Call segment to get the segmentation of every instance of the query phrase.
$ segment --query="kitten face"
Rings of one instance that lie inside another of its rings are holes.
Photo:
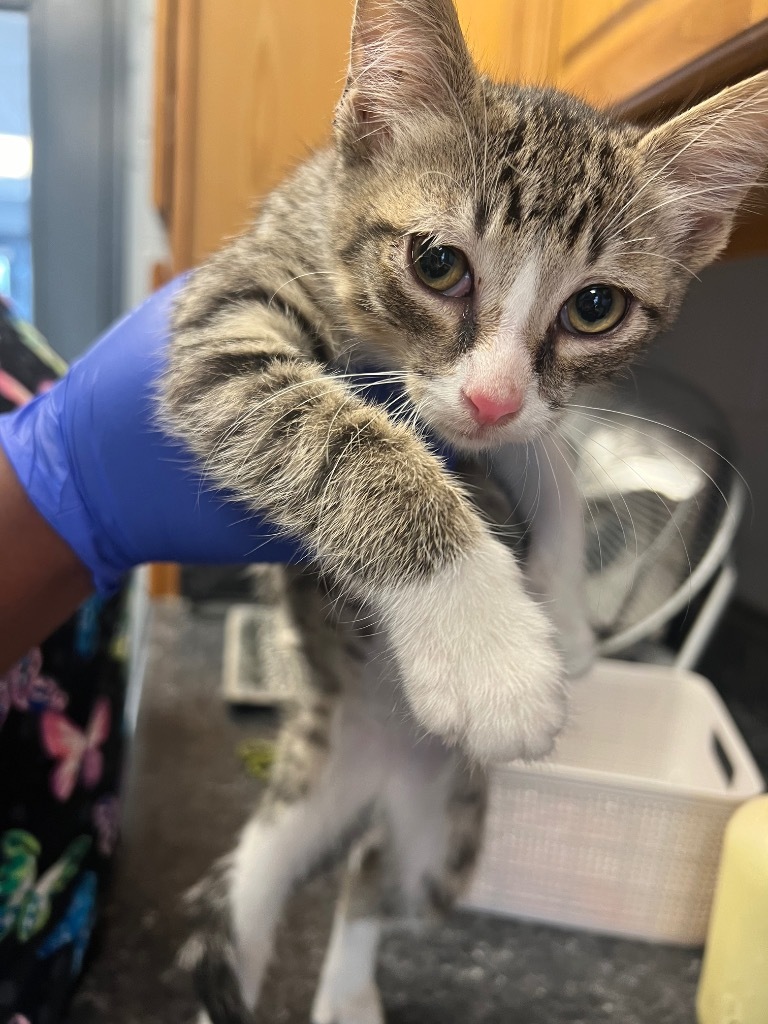
[[[704,156],[681,178],[677,156],[685,144],[685,118],[665,135],[622,124],[556,92],[496,85],[477,75],[466,52],[451,4],[444,0],[361,0],[357,8],[350,81],[338,113],[337,285],[348,323],[377,363],[406,371],[406,388],[425,422],[457,447],[472,449],[529,439],[547,429],[578,383],[599,381],[625,365],[676,314],[689,279],[727,240],[734,210],[768,149],[764,123],[759,155],[744,164],[741,189],[717,179],[697,205],[691,201]],[[765,122],[765,87],[760,115]]]
[[[408,390],[424,419],[449,441],[467,448],[530,438],[549,425],[554,409],[566,401],[577,383],[598,379],[625,363],[654,333],[679,284],[665,264],[654,258],[644,215],[628,230],[622,222],[645,212],[657,197],[650,195],[643,206],[631,205],[609,228],[608,224],[639,186],[635,131],[612,124],[558,94],[527,92],[485,85],[483,114],[476,114],[470,139],[457,133],[461,125],[436,123],[429,140],[402,139],[402,151],[389,153],[377,168],[352,168],[347,171],[348,192],[359,197],[359,213],[340,250],[340,268],[349,318],[378,359],[407,370]],[[463,254],[467,272],[457,294],[445,294],[422,280],[414,263],[420,240],[434,240],[438,275],[441,255]],[[627,304],[625,314],[611,328],[613,309],[604,318],[606,331],[579,333],[563,309],[567,301],[594,285],[615,287],[616,293],[595,293],[605,306]],[[492,417],[518,403],[519,410]],[[486,415],[471,407],[472,398]]]

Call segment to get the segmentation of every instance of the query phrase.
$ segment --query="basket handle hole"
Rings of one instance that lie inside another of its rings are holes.
[[[735,774],[735,769],[733,764],[727,753],[723,744],[717,734],[713,731],[711,739],[713,752],[721,768],[728,786],[732,785]]]

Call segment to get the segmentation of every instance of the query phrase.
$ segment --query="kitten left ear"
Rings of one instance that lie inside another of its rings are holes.
[[[739,207],[768,164],[768,71],[723,91],[688,111],[649,131],[638,143],[651,175],[658,175],[659,184],[672,185],[672,194],[658,204],[658,216],[662,218],[673,242],[694,271],[712,262],[724,248],[730,236]]]
[[[412,120],[424,111],[443,112],[459,117],[477,81],[477,74],[467,49],[452,0],[356,0],[352,34],[349,70],[346,87],[337,109],[335,126],[341,142],[361,155],[373,152],[382,146],[404,121]]]

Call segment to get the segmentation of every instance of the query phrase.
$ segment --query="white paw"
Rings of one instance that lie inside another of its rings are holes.
[[[312,1024],[384,1024],[385,1020],[379,994],[375,985],[369,985],[357,992],[346,994],[343,999],[335,1000],[321,994],[316,998],[312,1011]]]
[[[428,581],[392,588],[377,597],[403,677],[405,690],[414,713],[426,729],[462,746],[481,761],[539,758],[549,753],[565,721],[566,709],[562,664],[553,641],[553,629],[546,616],[524,589],[522,575],[510,551],[488,535],[466,557],[442,570]]]

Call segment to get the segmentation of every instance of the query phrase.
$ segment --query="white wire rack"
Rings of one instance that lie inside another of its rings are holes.
[[[621,388],[587,394],[583,404],[569,411],[560,427],[578,456],[575,469],[584,500],[588,605],[590,621],[599,639],[598,652],[605,657],[626,654],[643,643],[642,660],[672,661],[680,668],[693,668],[709,640],[734,589],[737,577],[730,552],[747,503],[746,485],[730,461],[727,431],[717,411],[701,396],[674,378],[644,369]],[[671,621],[690,611],[682,641],[672,652],[660,642]]]

